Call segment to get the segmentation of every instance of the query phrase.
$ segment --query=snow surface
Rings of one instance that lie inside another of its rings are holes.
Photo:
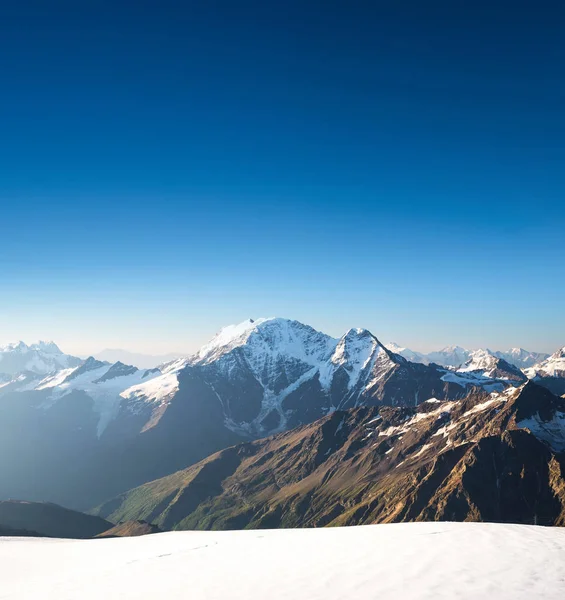
[[[457,402],[443,402],[439,408],[435,410],[427,412],[418,412],[412,417],[406,420],[405,421],[402,426],[390,426],[385,430],[380,432],[378,436],[388,436],[407,433],[419,422],[426,419],[436,420],[439,417],[443,417],[452,411],[457,406]]]
[[[120,393],[121,398],[131,401],[150,403],[155,403],[160,405],[170,401],[179,388],[178,374],[187,364],[187,359],[181,358],[168,363],[160,368],[160,373],[151,374],[145,377],[142,383],[129,387]]]
[[[500,380],[492,380],[492,384],[488,382],[488,378],[483,377],[482,373],[478,372],[470,372],[446,371],[444,375],[441,378],[442,381],[455,383],[463,387],[473,385],[480,386],[488,392],[501,391],[506,387],[506,383]]]
[[[213,532],[174,532],[137,537],[80,541],[24,538],[0,538],[1,597],[14,600],[114,600],[176,599],[207,600],[362,600],[397,598],[401,599],[500,600],[562,599],[565,595],[565,530],[524,525],[434,522],[334,528]]]

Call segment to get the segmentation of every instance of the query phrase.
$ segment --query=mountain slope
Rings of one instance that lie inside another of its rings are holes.
[[[146,519],[165,528],[216,529],[321,526],[422,520],[493,521],[565,525],[565,401],[530,382],[520,388],[489,394],[478,392],[459,402],[429,401],[416,408],[363,408],[336,412],[316,422],[273,437],[228,448],[187,469],[134,489],[99,507],[95,513],[113,520]]]
[[[155,525],[150,524],[144,521],[129,521],[120,523],[101,533],[96,536],[98,538],[127,537],[134,537],[163,532],[160,528]]]
[[[66,509],[54,504],[48,503],[28,502],[12,500],[8,501],[0,501],[0,529],[24,530],[44,536],[52,537],[85,539],[93,537],[111,528],[113,524],[101,518]]]

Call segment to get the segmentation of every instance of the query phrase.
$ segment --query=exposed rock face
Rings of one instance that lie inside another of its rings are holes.
[[[489,394],[479,391],[458,402],[426,402],[416,408],[377,407],[338,411],[316,422],[273,437],[228,448],[187,469],[135,489],[98,508],[98,514],[115,520],[143,518],[166,528],[214,528],[322,526],[424,520],[472,520],[565,525],[565,400],[530,382],[520,388]]]

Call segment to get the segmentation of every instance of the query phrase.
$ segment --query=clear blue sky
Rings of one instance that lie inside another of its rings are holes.
[[[0,5],[0,177],[1,227],[0,342],[54,338],[67,351],[86,353],[108,346],[155,352],[193,350],[222,325],[257,316],[285,316],[300,319],[337,336],[351,326],[366,326],[381,338],[424,350],[452,343],[499,348],[516,345],[550,351],[565,344],[565,8],[562,2],[436,1],[379,2],[147,1],[32,2],[21,0]]]

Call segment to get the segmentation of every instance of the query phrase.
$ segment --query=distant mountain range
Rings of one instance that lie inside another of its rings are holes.
[[[54,342],[46,342],[42,341],[29,345],[21,341],[0,347],[0,373],[5,381],[12,376],[24,373],[47,374],[63,369],[78,366],[81,362],[80,358],[64,354]]]
[[[385,406],[413,409],[431,398],[441,401],[463,400],[473,393],[502,393],[508,389],[519,388],[528,380],[525,373],[506,359],[486,350],[453,353],[465,361],[454,366],[408,360],[365,329],[352,329],[336,339],[296,321],[278,318],[251,320],[223,329],[197,353],[145,370],[119,361],[112,363],[91,357],[83,360],[63,354],[55,345],[11,346],[2,351],[10,358],[14,352],[36,359],[22,363],[26,368],[6,375],[0,386],[0,498],[21,498],[52,501],[84,511],[134,487],[185,468],[229,446],[281,433],[326,418],[338,411]],[[564,379],[543,362],[527,371],[528,376],[557,392]]]
[[[0,378],[7,379],[14,375],[23,373],[46,374],[62,369],[76,366],[88,357],[81,358],[63,353],[55,343],[42,341],[28,345],[21,341],[0,346]],[[451,346],[426,354],[403,347],[395,343],[385,343],[384,346],[393,353],[398,354],[410,361],[426,364],[433,363],[443,366],[462,366],[471,356],[474,351],[457,346]],[[112,364],[118,362],[135,366],[140,369],[151,369],[173,361],[183,356],[178,353],[156,355],[139,353],[121,349],[107,349],[92,355],[95,359]],[[505,351],[486,351],[522,369],[534,366],[549,357],[548,353],[531,352],[518,347]],[[236,326],[225,328],[226,332]]]
[[[427,364],[434,363],[444,366],[457,367],[464,365],[477,350],[471,350],[457,346],[450,346],[446,347],[441,350],[432,352],[425,354],[402,347],[395,343],[390,343],[385,346],[392,351],[401,355],[411,361]],[[529,367],[539,363],[548,358],[549,354],[529,351],[519,348],[513,348],[506,351],[499,351],[483,350],[496,357],[501,358],[507,362],[521,369]]]

